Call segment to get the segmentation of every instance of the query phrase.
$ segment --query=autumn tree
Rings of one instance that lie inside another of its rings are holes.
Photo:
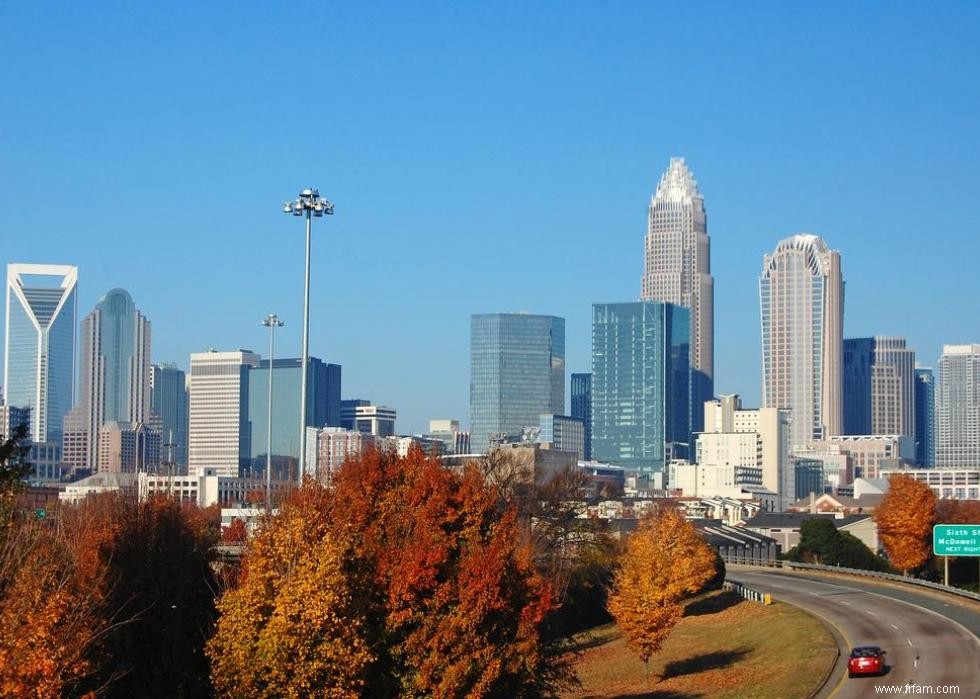
[[[931,537],[936,505],[935,495],[928,485],[904,474],[895,474],[890,477],[888,490],[875,512],[875,519],[882,544],[892,565],[907,575],[909,570],[917,569],[927,562],[931,553]]]
[[[331,533],[328,518],[331,495],[325,488],[309,482],[284,502],[278,515],[268,519],[251,542],[244,562],[241,583],[219,600],[220,621],[207,649],[216,693],[228,697],[295,697],[316,696],[359,697],[367,682],[367,669],[376,658],[368,634],[368,600],[361,594],[370,589],[371,580],[361,574],[352,549],[356,538],[341,530],[339,538]]]
[[[81,550],[72,539],[89,539],[87,531],[66,539],[50,526],[29,518],[19,518],[7,527],[0,549],[0,697],[75,695],[77,686],[97,667],[91,654],[94,644],[107,625],[101,606],[106,570],[101,565],[89,566],[85,559],[90,551]]]
[[[75,696],[93,692],[108,697],[207,696],[210,690],[203,644],[214,618],[213,584],[208,563],[213,535],[197,528],[187,506],[163,499],[141,503],[113,494],[88,497],[79,507],[61,507],[55,517],[38,522],[29,517],[14,520],[0,550],[0,696]]]
[[[4,536],[3,531],[11,516],[16,493],[24,487],[24,480],[30,473],[32,468],[28,458],[30,447],[29,435],[27,425],[21,424],[13,430],[12,434],[0,441],[0,537]]]
[[[204,642],[211,634],[216,616],[214,575],[210,564],[218,534],[195,506],[158,495],[142,502],[116,495],[105,495],[87,499],[76,510],[67,512],[65,528],[73,526],[72,522],[94,522],[113,535],[97,549],[106,573],[103,613],[109,627],[99,640],[95,656],[97,669],[85,686],[93,690],[104,686],[106,696],[129,697],[204,697],[210,695],[209,667],[204,652]]]
[[[227,527],[223,528],[221,538],[222,542],[228,544],[243,544],[248,537],[248,532],[244,520],[235,516]]]
[[[519,524],[530,540],[538,571],[551,582],[558,605],[546,621],[546,634],[549,639],[555,639],[609,620],[606,610],[606,597],[618,551],[617,543],[610,534],[608,523],[603,519],[583,516],[583,511],[596,496],[589,494],[593,487],[584,471],[573,465],[536,474],[532,449],[511,450],[493,449],[478,462],[479,471],[499,490],[504,500],[516,508]]]
[[[503,697],[535,695],[554,681],[551,660],[543,653],[540,626],[554,604],[549,585],[535,569],[532,549],[518,525],[516,513],[473,465],[458,474],[414,448],[407,457],[371,450],[347,462],[333,477],[330,489],[308,481],[252,539],[244,560],[241,586],[222,597],[217,633],[208,648],[215,686],[220,696],[443,696]]]
[[[697,593],[715,574],[715,553],[676,508],[664,505],[642,521],[637,530],[629,537],[620,567],[616,572],[608,602],[609,610],[627,639],[627,643],[645,663],[648,676],[650,656],[659,650],[672,629],[684,614],[679,602],[686,596]]]

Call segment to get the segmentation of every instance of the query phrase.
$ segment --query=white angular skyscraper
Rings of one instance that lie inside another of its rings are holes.
[[[765,256],[760,286],[763,368],[763,407],[791,409],[791,449],[801,448],[811,441],[842,433],[842,339],[844,286],[839,252],[830,250],[820,236],[799,234],[781,241],[773,253]]]
[[[63,420],[73,405],[74,391],[77,268],[73,266],[37,264],[9,264],[7,268],[4,362],[4,391],[7,404],[19,408],[30,408],[31,439],[35,442],[49,442],[60,446]]]
[[[73,468],[99,468],[99,431],[105,423],[114,422],[136,425],[151,423],[150,364],[151,343],[150,322],[136,309],[129,292],[119,288],[111,290],[100,299],[95,308],[82,322],[80,402],[65,420],[64,457],[66,463]]]
[[[645,242],[644,271],[641,287],[641,299],[670,303],[691,309],[692,418],[694,431],[700,431],[703,414],[703,402],[713,398],[713,279],[710,269],[710,240],[707,234],[705,205],[696,181],[682,158],[672,158],[668,168],[662,177],[648,209],[648,226]]]

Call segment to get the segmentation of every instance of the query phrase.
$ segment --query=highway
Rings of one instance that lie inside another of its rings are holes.
[[[848,649],[857,645],[877,645],[886,651],[887,674],[881,677],[849,679],[846,674],[846,654],[843,650],[833,675],[819,696],[835,699],[862,698],[876,695],[875,685],[959,686],[959,697],[980,697],[980,640],[963,625],[939,613],[896,598],[917,599],[916,594],[881,586],[872,593],[867,582],[851,583],[846,579],[813,576],[732,565],[726,577],[761,592],[770,592],[775,600],[794,604],[824,619],[840,634],[838,642]],[[949,605],[922,597],[923,604],[941,609]],[[972,612],[956,609],[955,614],[973,616]]]

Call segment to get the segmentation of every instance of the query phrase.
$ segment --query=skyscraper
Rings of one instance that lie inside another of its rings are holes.
[[[915,352],[906,346],[905,337],[875,336],[871,338],[845,339],[843,345],[843,435],[903,435],[915,439],[915,397],[914,378]]]
[[[31,441],[61,444],[64,418],[72,407],[74,399],[77,268],[73,266],[36,264],[8,264],[7,269],[4,362],[4,391],[7,405],[31,410]]]
[[[593,304],[592,381],[592,457],[598,460],[645,473],[662,472],[671,457],[684,458],[690,451],[692,401],[690,379],[690,312],[685,308],[671,304],[647,301],[629,303]]]
[[[153,412],[159,417],[162,440],[161,458],[164,462],[172,461],[181,471],[187,468],[188,429],[188,398],[186,374],[173,364],[153,364],[151,370],[151,391]]]
[[[839,252],[830,250],[820,237],[808,234],[798,234],[781,241],[774,252],[765,256],[760,285],[763,367],[763,407],[791,409],[791,447],[795,449],[826,436],[840,434],[842,426],[842,341],[844,285]]]
[[[702,404],[713,397],[713,279],[710,268],[710,240],[707,234],[705,205],[696,181],[682,158],[672,158],[668,168],[662,177],[648,209],[648,224],[645,244],[644,273],[641,286],[641,299],[672,303],[690,309],[692,384],[694,407],[693,423],[695,432],[701,430]]]
[[[587,460],[591,459],[591,393],[592,377],[591,373],[573,373],[571,377],[570,390],[571,394],[570,401],[570,416],[582,419],[585,431],[584,458]]]
[[[273,375],[272,448],[273,466],[281,471],[288,464],[295,464],[299,456],[299,415],[302,373],[301,358],[283,358],[274,360]],[[315,357],[310,357],[307,368],[307,412],[306,423],[308,427],[319,428],[326,426],[336,427],[340,425],[341,365],[326,363]],[[269,360],[264,358],[257,366],[249,368],[248,414],[251,436],[251,451],[252,465],[256,472],[265,472],[268,441],[268,396]]]
[[[492,437],[500,435],[519,436],[524,427],[538,427],[540,415],[548,413],[564,414],[565,348],[565,322],[563,318],[522,313],[474,314],[471,319],[471,367],[470,400],[471,442],[474,453],[484,453]]]
[[[971,467],[980,466],[980,344],[945,345],[939,363],[939,383],[936,395],[936,467]]]
[[[843,340],[842,385],[842,435],[873,435],[871,424],[872,408],[872,367],[874,363],[874,338],[851,338]]]
[[[935,382],[932,368],[915,368],[915,424],[916,446],[916,465],[922,467],[933,467],[935,463]]]
[[[189,412],[189,449],[188,462],[190,475],[204,475],[206,469],[214,469],[214,475],[236,477],[250,466],[251,458],[251,436],[248,418],[249,392],[249,368],[259,366],[260,356],[247,350],[225,352],[212,351],[190,354]]]
[[[128,292],[117,288],[106,293],[82,322],[81,341],[82,347],[81,362],[80,402],[65,420],[64,459],[73,468],[97,468],[99,463],[100,429],[107,422],[129,423],[133,425],[149,423],[151,412],[150,378],[150,355],[151,343],[150,322],[137,310]]]

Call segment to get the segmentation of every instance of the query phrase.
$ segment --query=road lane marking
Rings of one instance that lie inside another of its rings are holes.
[[[875,616],[877,615],[873,612],[869,610],[866,610],[867,614]]]
[[[909,647],[912,647],[913,644],[911,639],[908,639],[907,638]]]
[[[897,630],[901,630],[900,629],[897,625],[893,624],[890,624],[892,627],[893,628]]]
[[[850,603],[846,601],[841,601],[839,602],[843,605],[850,605]]]

